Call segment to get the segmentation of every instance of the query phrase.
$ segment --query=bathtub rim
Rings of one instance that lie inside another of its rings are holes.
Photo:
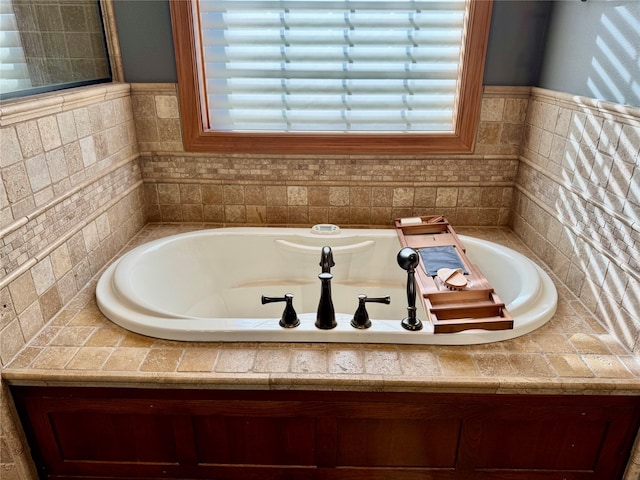
[[[299,313],[301,325],[294,329],[285,329],[278,326],[278,319],[268,318],[249,319],[216,317],[217,326],[213,330],[207,323],[212,319],[174,316],[160,317],[154,312],[138,312],[139,302],[133,310],[130,303],[113,292],[112,284],[114,273],[120,263],[141,250],[158,247],[167,242],[194,235],[220,235],[232,231],[237,234],[248,234],[266,230],[273,235],[294,233],[298,235],[319,238],[317,234],[302,228],[272,227],[225,227],[187,232],[156,239],[136,247],[114,261],[99,278],[96,289],[96,301],[99,308],[110,321],[130,331],[155,338],[168,340],[218,342],[244,342],[359,343],[418,344],[449,345],[467,345],[496,342],[518,337],[537,329],[548,321],[555,313],[558,295],[555,285],[547,273],[528,257],[508,247],[489,241],[466,235],[459,235],[463,243],[473,242],[499,249],[525,260],[540,279],[540,289],[535,293],[540,309],[534,313],[528,312],[519,318],[513,329],[492,331],[472,329],[450,334],[433,334],[433,326],[428,320],[424,320],[424,329],[419,332],[408,332],[401,327],[400,319],[386,320],[372,319],[372,327],[366,330],[357,330],[350,326],[351,315],[336,313],[338,327],[327,332],[314,328],[315,313]],[[393,229],[342,229],[339,236],[367,235],[388,236]],[[255,329],[260,329],[260,338],[256,339]]]

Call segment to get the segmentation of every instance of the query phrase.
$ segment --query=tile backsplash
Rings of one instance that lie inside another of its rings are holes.
[[[151,221],[176,222],[204,222],[221,224],[282,225],[304,225],[329,222],[347,226],[391,226],[395,217],[436,212],[445,214],[454,223],[464,225],[505,225],[509,223],[514,181],[516,177],[519,151],[529,97],[529,88],[487,87],[483,99],[480,123],[474,152],[466,155],[316,155],[198,154],[184,152],[182,147],[176,85],[163,84],[137,84],[132,86],[132,102],[141,155],[147,205]]]

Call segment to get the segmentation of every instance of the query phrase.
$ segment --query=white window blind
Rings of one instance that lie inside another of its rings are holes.
[[[0,0],[0,93],[8,92],[25,89],[32,86],[28,69],[19,33],[11,0]]]
[[[342,1],[280,0],[199,0],[199,12],[209,126],[211,130],[224,132],[253,131],[295,132],[453,132],[467,1],[391,0]]]

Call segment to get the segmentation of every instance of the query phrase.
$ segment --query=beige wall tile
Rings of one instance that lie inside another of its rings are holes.
[[[44,327],[45,323],[41,308],[39,302],[35,302],[19,315],[19,321],[22,335],[26,342],[27,342],[34,338],[39,331]]]
[[[329,187],[323,186],[310,186],[308,189],[308,203],[310,206],[323,207],[327,207],[329,204]]]
[[[88,252],[90,252],[97,248],[100,243],[97,228],[94,222],[91,222],[82,229],[82,234],[84,239],[85,249]]]
[[[187,204],[198,204],[202,203],[202,198],[200,185],[183,184],[179,186],[180,203]]]
[[[225,205],[243,205],[245,202],[244,189],[242,185],[223,185],[223,197]]]
[[[478,134],[478,144],[493,145],[498,144],[499,142],[501,131],[501,124],[497,122],[482,122],[479,127]]]
[[[224,205],[204,205],[203,212],[203,221],[211,223],[220,223],[224,222]]]
[[[246,210],[244,205],[225,205],[224,210],[224,216],[225,222],[234,223],[246,223]]]
[[[7,197],[10,203],[14,204],[32,194],[31,187],[25,164],[21,162],[2,170]]]
[[[222,186],[216,185],[202,185],[201,190],[202,198],[205,205],[222,205],[224,196]]]
[[[38,127],[36,121],[29,121],[16,124],[16,130],[21,148],[22,153],[25,158],[30,158],[43,152],[43,148]]]
[[[93,137],[89,136],[90,137],[81,138],[79,141],[80,149],[84,167],[88,167],[96,163],[97,159],[96,151]]]
[[[393,189],[393,194],[392,207],[412,207],[414,204],[414,188],[409,188],[399,187]]]
[[[182,213],[181,217],[183,222],[201,222],[204,220],[203,211],[203,205],[194,205],[182,204]]]
[[[302,206],[308,204],[308,192],[307,187],[293,186],[289,186],[287,189],[287,204],[291,206]]]
[[[529,99],[515,98],[506,98],[505,103],[503,115],[503,121],[510,123],[524,123],[526,119],[526,116],[529,103]]]
[[[483,98],[481,108],[481,121],[501,121],[503,118],[503,114],[505,107],[505,98]]]
[[[10,292],[8,287],[3,287],[5,288],[0,289],[0,330],[1,330],[8,325],[10,321],[14,320],[17,316],[13,303]]]
[[[176,204],[180,203],[180,190],[179,185],[173,184],[159,184],[157,187],[159,203],[162,204]]]
[[[69,176],[63,148],[59,147],[45,154],[46,162],[52,183],[57,183]]]
[[[89,114],[87,108],[81,108],[73,111],[74,118],[76,129],[77,134],[79,139],[83,138],[91,134],[91,126],[89,118]]]
[[[55,277],[52,265],[49,256],[35,265],[31,270],[32,277],[37,295],[40,296],[55,283]]]
[[[176,96],[162,95],[156,95],[154,98],[156,111],[159,118],[179,118],[179,114],[177,98]]]
[[[22,152],[14,126],[10,126],[0,129],[0,143],[2,146],[2,155],[0,159],[0,169],[14,164],[23,160]]]
[[[309,223],[309,219],[308,208],[305,206],[290,206],[287,210],[287,222],[291,224],[298,225],[306,225]]]
[[[287,205],[287,188],[284,186],[267,186],[265,191],[266,195],[266,203],[267,207],[272,206],[280,206]]]
[[[43,147],[46,152],[62,146],[62,143],[56,117],[52,116],[47,116],[37,120],[37,123]]]
[[[31,272],[26,272],[20,276],[13,282],[9,286],[9,288],[15,309],[18,314],[22,312],[32,303],[37,299],[37,295]]]
[[[58,114],[56,118],[60,135],[61,144],[65,145],[70,143],[78,139],[78,134],[76,129],[75,120],[72,110]]]
[[[436,192],[436,196],[435,207],[455,207],[457,204],[458,192],[458,188],[454,187],[438,187]]]
[[[82,153],[79,142],[75,141],[64,146],[63,149],[65,160],[69,174],[76,174],[82,170],[84,165],[82,157]]]
[[[349,197],[350,191],[348,187],[329,187],[329,205],[337,207],[341,206],[345,206],[349,205],[350,199]]]

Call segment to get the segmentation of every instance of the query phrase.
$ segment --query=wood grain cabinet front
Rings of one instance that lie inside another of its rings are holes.
[[[183,479],[401,480],[448,479],[488,480],[587,479],[614,480],[622,477],[640,421],[640,397],[514,395],[283,391],[241,391],[14,386],[12,393],[42,479],[100,478]]]

